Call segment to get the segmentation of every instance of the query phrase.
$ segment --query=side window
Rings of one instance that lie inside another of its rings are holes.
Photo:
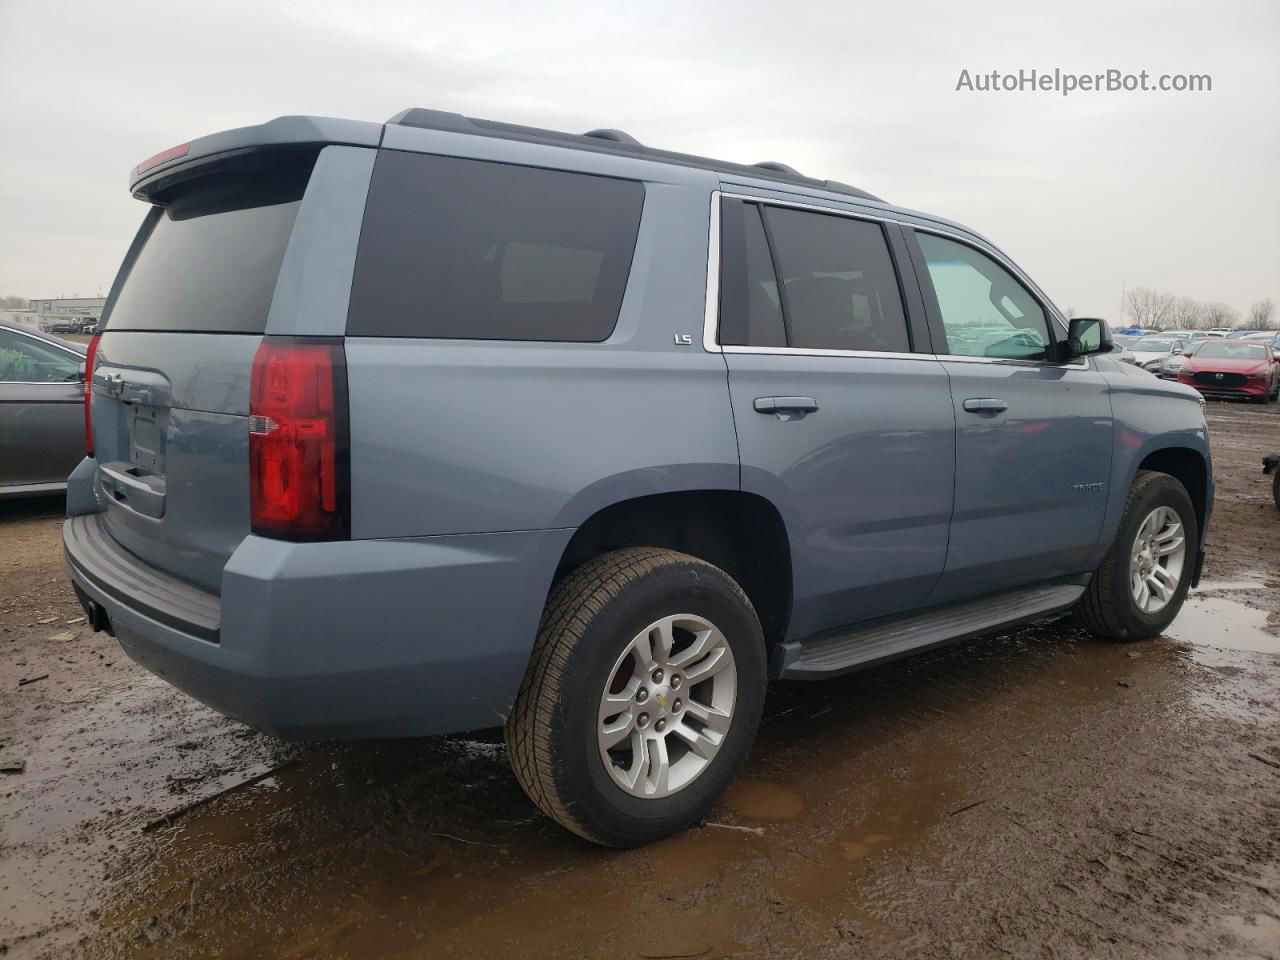
[[[813,349],[909,352],[910,347],[899,287],[882,228],[877,224],[841,216],[807,212],[783,207],[765,207],[765,214],[782,287],[782,303],[790,346]]]
[[[491,162],[381,150],[371,181],[352,289],[347,333],[360,336],[596,342],[608,339],[616,324],[635,248],[644,195],[641,182]]]
[[[721,269],[719,342],[727,345],[786,346],[787,342],[774,269],[758,206],[735,199],[724,199],[721,210]]]
[[[987,256],[964,244],[922,232],[916,232],[937,298],[947,340],[947,353],[952,355],[1008,359],[1037,360],[1047,358],[1052,342],[1045,313],[1033,297],[1013,276]]]
[[[0,382],[32,382],[45,383],[72,382],[78,380],[80,361],[77,356],[28,337],[0,330]]]

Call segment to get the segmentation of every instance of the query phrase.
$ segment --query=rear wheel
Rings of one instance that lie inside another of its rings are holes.
[[[1195,512],[1185,487],[1172,476],[1152,471],[1140,471],[1130,490],[1116,538],[1076,608],[1077,615],[1089,631],[1104,638],[1124,641],[1150,638],[1162,632],[1177,615],[1189,589],[1199,537]]]
[[[573,572],[553,590],[545,611],[533,655],[505,730],[510,761],[523,789],[548,816],[587,839],[607,846],[636,846],[682,830],[700,819],[732,780],[751,747],[762,709],[766,680],[763,636],[754,609],[737,583],[718,568],[690,556],[659,548],[629,548],[602,555]]]

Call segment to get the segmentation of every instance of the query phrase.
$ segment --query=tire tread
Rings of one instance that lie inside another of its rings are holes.
[[[592,829],[560,786],[559,767],[552,739],[557,705],[574,694],[565,685],[566,670],[594,618],[630,584],[666,566],[694,565],[719,573],[718,568],[699,559],[667,548],[634,547],[611,551],[581,565],[553,589],[544,611],[529,664],[503,731],[511,768],[524,791],[545,814],[571,831],[597,844],[613,845],[609,838]],[[755,611],[746,596],[732,579],[726,577],[748,609]]]
[[[1117,563],[1129,564],[1127,545],[1120,543],[1119,536],[1143,491],[1152,484],[1164,480],[1176,480],[1166,473],[1148,470],[1139,470],[1128,493],[1124,510],[1117,528],[1117,540],[1111,547],[1091,579],[1075,610],[1077,616],[1088,631],[1100,637],[1121,641],[1132,639],[1129,630],[1119,615],[1121,602],[1128,602],[1128,597],[1117,597],[1114,585],[1116,579],[1114,575]]]

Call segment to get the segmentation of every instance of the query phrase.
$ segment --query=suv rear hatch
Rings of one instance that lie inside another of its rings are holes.
[[[174,179],[150,199],[156,204],[148,213],[112,290],[93,367],[91,404],[92,434],[100,491],[105,502],[104,528],[121,546],[148,563],[213,592],[220,592],[222,570],[231,554],[250,531],[248,418],[253,360],[264,333],[280,269],[317,152],[315,148],[242,151],[228,161],[204,165],[199,175]]]

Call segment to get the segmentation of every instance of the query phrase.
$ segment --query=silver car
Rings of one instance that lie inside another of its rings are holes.
[[[1134,357],[1128,361],[1148,371],[1159,375],[1164,364],[1171,356],[1182,356],[1190,346],[1186,340],[1162,337],[1145,337],[1128,346]]]
[[[67,476],[85,454],[85,432],[83,409],[84,387],[82,375],[86,347],[19,326],[0,324],[0,498],[40,495],[65,490]]]

